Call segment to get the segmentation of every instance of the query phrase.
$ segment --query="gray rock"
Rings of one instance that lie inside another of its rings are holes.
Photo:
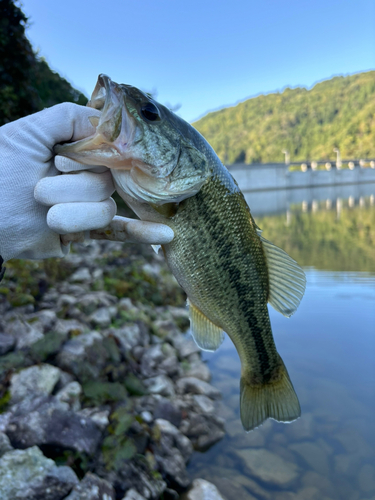
[[[196,394],[204,395],[212,399],[217,399],[221,397],[220,391],[208,383],[194,377],[183,377],[177,381],[176,386],[178,393],[183,394],[189,393]]]
[[[80,483],[76,485],[70,494],[65,500],[115,500],[116,497],[114,488],[112,486],[109,482],[105,480],[100,478],[94,474],[88,472]]]
[[[140,415],[142,419],[145,423],[151,423],[153,420],[153,416],[151,412],[147,411],[142,411],[140,414]]]
[[[102,337],[99,332],[94,331],[82,334],[77,336],[65,343],[57,357],[57,362],[60,367],[77,376],[77,378],[86,380],[98,377],[107,360],[108,354],[102,344]]]
[[[132,489],[128,490],[126,494],[123,498],[122,500],[146,500],[145,497],[144,497],[137,492],[133,487]]]
[[[305,441],[307,442],[296,443],[289,446],[290,449],[294,451],[303,458],[308,465],[318,473],[322,475],[329,475],[330,470],[328,458],[327,453],[323,448],[316,443]]]
[[[121,298],[118,304],[119,309],[130,312],[134,313],[138,313],[139,309],[133,304],[130,298]]]
[[[20,401],[26,397],[32,395],[47,395],[51,394],[60,377],[61,370],[54,366],[47,364],[42,364],[37,366],[33,366],[22,370],[18,373],[13,374],[11,378],[10,391],[12,403]]]
[[[93,292],[86,294],[81,298],[77,302],[77,306],[87,315],[94,313],[94,311],[100,307],[109,307],[117,303],[117,298],[109,293],[102,291]]]
[[[75,306],[77,302],[77,300],[75,296],[66,294],[61,294],[58,299],[57,302],[57,308],[60,309],[64,308],[65,307]]]
[[[173,355],[166,358],[160,363],[159,367],[159,371],[166,374],[170,377],[174,377],[182,375],[183,372],[178,359],[176,355]]]
[[[143,345],[141,332],[140,328],[138,324],[128,324],[122,328],[116,329],[111,329],[110,331],[113,336],[118,340],[121,349],[125,352],[129,351],[136,346],[141,344]]]
[[[205,451],[218,442],[225,436],[225,432],[224,431],[217,428],[215,428],[209,433],[199,436],[194,442],[194,448],[198,451],[204,452]]]
[[[100,328],[104,328],[110,325],[112,317],[110,308],[108,307],[101,307],[91,314],[89,318],[90,321],[94,327],[97,326]]]
[[[79,411],[78,414],[86,418],[90,418],[102,431],[109,425],[109,417],[110,411],[106,409],[102,409],[95,407],[91,408],[85,408]]]
[[[14,414],[10,411],[5,411],[7,412],[0,413],[0,432],[5,433],[8,425],[13,415]]]
[[[43,456],[42,452],[36,446],[25,450],[17,450],[9,451],[0,458],[0,498],[3,500],[62,500],[78,482],[78,480],[73,470],[65,466],[57,467],[53,461]]]
[[[160,418],[171,422],[174,426],[179,427],[182,419],[182,413],[180,409],[174,404],[169,400],[165,398],[160,398],[156,404],[153,413],[155,418]]]
[[[36,318],[37,316],[38,321],[42,326],[45,333],[49,332],[54,326],[57,320],[57,316],[55,311],[54,310],[46,309],[47,310],[42,310],[35,313]]]
[[[171,448],[173,447],[178,449],[186,462],[189,460],[193,452],[193,447],[191,441],[185,436],[172,424],[168,421],[163,419],[155,419],[155,425],[157,425],[163,437],[169,437],[167,445]]]
[[[86,325],[77,320],[73,319],[59,319],[56,323],[54,330],[67,338],[71,334],[77,335],[82,334],[88,329]]]
[[[122,467],[118,470],[116,474],[108,473],[111,477],[110,481],[114,486],[116,490],[123,491],[127,491],[131,489],[134,489],[146,499],[156,500],[163,497],[162,495],[166,488],[166,483],[160,479],[155,479],[151,473],[147,464],[143,461],[134,460],[125,462]]]
[[[80,401],[80,397],[82,393],[82,386],[76,381],[72,381],[63,387],[56,395],[56,397],[59,401],[67,403],[72,410],[76,411],[80,410],[81,406]]]
[[[174,344],[174,340],[178,337],[182,337],[184,340],[184,338],[174,322],[170,320],[157,320],[153,322],[154,329],[160,337],[164,338],[168,338],[171,339],[173,346]]]
[[[209,382],[211,378],[211,373],[208,367],[203,361],[199,360],[197,360],[190,364],[189,368],[185,373],[184,375],[188,377],[193,377],[197,378],[206,382]]]
[[[200,352],[200,349],[192,339],[193,338],[188,338],[180,333],[178,335],[174,335],[171,339],[173,345],[177,351],[180,359],[184,359],[192,354]]]
[[[91,274],[89,268],[85,267],[82,267],[79,269],[74,273],[70,276],[70,281],[73,282],[87,282],[91,280],[92,279]]]
[[[0,333],[0,356],[5,354],[10,351],[15,347],[16,341],[15,337],[12,337],[14,336],[8,334]]]
[[[265,482],[280,486],[285,486],[290,484],[298,478],[298,467],[293,463],[287,461],[281,458],[277,455],[265,449],[249,448],[247,449],[237,450],[235,451],[236,455],[240,457],[252,475]]]
[[[8,323],[6,327],[6,333],[10,334],[15,338],[18,350],[19,349],[30,346],[39,340],[44,336],[42,331],[20,319],[16,319],[13,321]]]
[[[162,345],[160,344],[154,344],[150,348],[146,350],[142,357],[141,362],[141,367],[140,365],[141,372],[144,377],[153,377],[159,374],[159,367],[160,363],[164,360],[165,356],[163,352]]]
[[[6,432],[13,446],[17,448],[27,448],[34,445],[45,446],[58,446],[64,449],[70,449],[93,455],[96,450],[101,438],[101,432],[97,425],[90,419],[77,414],[68,409],[66,403],[62,403],[52,396],[47,397],[38,397],[19,404],[9,422]]]
[[[0,433],[0,457],[6,453],[7,452],[12,450],[13,448],[10,443],[10,441],[8,437],[5,433],[1,432]]]
[[[187,472],[184,458],[178,449],[174,448],[169,450],[168,454],[160,455],[158,449],[154,449],[154,455],[160,471],[170,487],[175,488],[179,490],[187,488],[190,485],[191,481]]]
[[[204,395],[194,395],[193,398],[197,406],[198,411],[205,413],[213,413],[215,408],[215,405],[211,399]]]
[[[181,500],[225,500],[221,495],[215,485],[203,479],[195,479],[193,482],[191,487],[188,492],[184,494],[181,498]]]
[[[174,385],[171,379],[165,375],[159,375],[154,377],[144,380],[144,383],[149,392],[153,394],[159,394],[163,396],[170,397],[175,396]]]
[[[192,440],[194,448],[199,451],[204,451],[224,437],[225,434],[224,429],[224,420],[215,415],[207,414],[197,414],[191,411],[188,418],[183,421],[180,427],[180,431]]]

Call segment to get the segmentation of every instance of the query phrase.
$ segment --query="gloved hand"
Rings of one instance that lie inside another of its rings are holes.
[[[104,167],[93,167],[82,165],[62,157],[56,157],[56,166],[54,162],[53,148],[56,143],[79,140],[92,134],[94,130],[88,119],[89,116],[100,115],[99,111],[69,103],[64,103],[15,121],[0,127],[0,254],[6,262],[13,257],[35,259],[64,256],[69,251],[68,238],[62,241],[59,235],[98,229],[111,224],[116,210],[115,203],[110,197],[114,189],[110,172]],[[130,227],[138,227],[132,240],[153,243],[167,243],[173,239],[173,231],[167,226],[115,217],[113,224],[116,230],[107,232],[110,240],[118,234],[118,238],[123,242],[132,231],[126,230]],[[57,175],[62,172],[75,172],[68,175]]]

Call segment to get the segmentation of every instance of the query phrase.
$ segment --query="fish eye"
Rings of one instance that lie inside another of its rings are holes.
[[[153,103],[149,102],[148,102],[141,107],[141,112],[144,118],[148,120],[149,121],[157,121],[161,119],[160,114],[158,109]]]

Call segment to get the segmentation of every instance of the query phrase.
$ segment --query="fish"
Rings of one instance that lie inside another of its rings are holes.
[[[94,135],[79,141],[55,146],[56,153],[86,164],[110,167],[117,192],[142,220],[167,224],[174,232],[174,240],[161,246],[168,266],[187,296],[192,336],[202,350],[215,351],[223,341],[225,331],[236,347],[241,363],[240,398],[240,419],[245,430],[249,431],[259,426],[268,418],[283,422],[291,422],[302,414],[299,401],[283,361],[276,348],[272,332],[267,303],[271,304],[277,311],[288,317],[295,312],[305,291],[306,279],[303,270],[287,253],[264,238],[236,182],[209,144],[195,128],[144,92],[130,85],[114,83],[107,75],[100,75],[88,105],[101,111],[101,116],[89,119],[96,128]]]

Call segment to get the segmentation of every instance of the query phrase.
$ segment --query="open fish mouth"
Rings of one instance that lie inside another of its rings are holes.
[[[55,146],[56,153],[86,164],[99,165],[104,165],[110,168],[117,168],[126,169],[131,168],[128,151],[129,145],[133,143],[137,129],[135,121],[126,109],[124,90],[120,85],[114,82],[106,75],[100,74],[92,95],[86,106],[102,111],[100,117],[92,116],[89,121],[95,128],[94,135],[79,141]]]

